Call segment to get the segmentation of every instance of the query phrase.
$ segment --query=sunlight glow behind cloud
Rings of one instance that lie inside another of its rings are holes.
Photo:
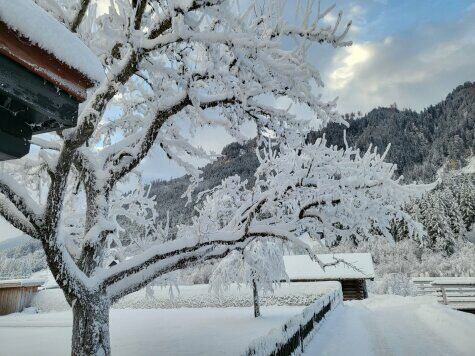
[[[372,48],[369,46],[354,44],[353,46],[345,48],[336,55],[333,61],[336,68],[331,72],[329,85],[332,89],[337,90],[345,88],[350,81],[354,78],[358,66],[368,61],[372,56]]]

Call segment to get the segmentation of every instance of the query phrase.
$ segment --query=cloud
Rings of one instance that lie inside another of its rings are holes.
[[[330,99],[339,95],[340,112],[359,111],[365,112],[377,106],[386,106],[396,101],[398,106],[420,110],[443,99],[450,91],[463,82],[475,80],[475,66],[473,60],[475,56],[475,8],[469,8],[462,19],[444,23],[427,24],[393,36],[374,41],[365,41],[357,42],[351,47],[336,50],[328,65],[323,67],[322,71],[326,86],[323,94]]]
[[[333,61],[334,63],[334,69],[329,73],[330,80],[328,86],[334,90],[340,90],[346,88],[352,81],[360,66],[363,66],[373,58],[373,49],[369,46],[356,44],[354,45],[343,49],[343,51],[336,55]]]

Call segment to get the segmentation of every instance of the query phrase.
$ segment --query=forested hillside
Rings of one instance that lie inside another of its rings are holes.
[[[466,164],[466,158],[472,155],[475,150],[475,83],[468,82],[451,92],[445,100],[418,113],[411,110],[399,110],[395,107],[374,109],[364,117],[351,119],[354,115],[349,114],[350,127],[346,130],[348,145],[366,150],[371,143],[382,151],[391,142],[391,148],[387,157],[387,161],[397,164],[399,174],[404,175],[406,182],[419,181],[434,181],[437,170],[447,164],[449,169],[457,169]],[[346,127],[336,124],[330,124],[324,132],[328,141],[343,148],[343,131]],[[321,132],[314,132],[311,139],[321,135]]]
[[[194,199],[199,192],[210,189],[218,185],[224,178],[235,175],[239,175],[244,179],[253,180],[255,170],[257,169],[259,163],[255,153],[256,144],[256,140],[251,140],[243,145],[234,142],[223,149],[222,154],[217,160],[203,168],[202,180],[195,191]],[[152,183],[150,194],[155,195],[158,202],[159,215],[165,218],[168,210],[170,213],[170,225],[173,229],[178,224],[189,223],[194,212],[195,208],[195,204],[191,203],[186,205],[187,199],[180,196],[185,192],[190,180],[186,176],[166,181],[156,181]]]
[[[398,173],[404,175],[407,183],[414,180],[433,181],[438,169],[445,165],[451,169],[457,169],[466,164],[466,160],[475,150],[475,83],[465,83],[449,94],[445,100],[434,106],[429,107],[420,113],[409,110],[399,110],[395,108],[378,108],[373,110],[364,117],[351,119],[356,115],[347,114],[351,126],[347,130],[347,139],[349,144],[365,150],[372,144],[383,150],[391,142],[391,148],[387,158],[388,162],[397,163]],[[220,158],[203,168],[203,180],[198,187],[197,192],[211,188],[219,184],[223,178],[236,174],[251,181],[258,163],[255,153],[255,141],[251,140],[245,145],[233,143],[225,147]],[[186,176],[168,181],[153,181],[151,191],[157,198],[161,215],[166,217],[166,210],[170,209],[171,227],[178,223],[189,222],[193,212],[193,204],[186,205],[186,199],[180,198],[189,182]],[[331,144],[343,147],[343,125],[332,124],[323,132],[313,132],[308,139],[313,141],[324,133]]]

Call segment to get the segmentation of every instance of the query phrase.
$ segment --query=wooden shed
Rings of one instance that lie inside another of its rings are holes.
[[[75,126],[78,114],[78,104],[86,99],[86,90],[104,78],[103,68],[98,59],[78,37],[31,0],[16,0],[14,1],[0,1],[0,160],[20,158],[28,153],[32,135],[69,128]]]
[[[0,281],[0,315],[4,315],[16,312],[20,312],[31,305],[32,298],[40,286],[46,281],[37,279],[15,279],[13,280],[6,280]]]
[[[364,299],[368,296],[366,280],[374,280],[374,268],[371,254],[367,253],[339,253],[337,254],[324,254],[318,255],[319,259],[325,263],[330,263],[335,262],[335,259],[342,260],[346,262],[327,267],[323,270],[320,266],[307,255],[302,255],[284,256],[284,262],[287,274],[291,282],[339,281],[342,286],[343,296],[344,300]]]

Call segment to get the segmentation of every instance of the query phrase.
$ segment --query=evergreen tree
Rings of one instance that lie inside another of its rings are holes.
[[[466,229],[470,230],[474,228],[473,225],[475,222],[475,179],[473,174],[471,175],[463,175],[461,178],[460,187],[460,191],[458,195],[458,203],[460,207],[461,217]]]

